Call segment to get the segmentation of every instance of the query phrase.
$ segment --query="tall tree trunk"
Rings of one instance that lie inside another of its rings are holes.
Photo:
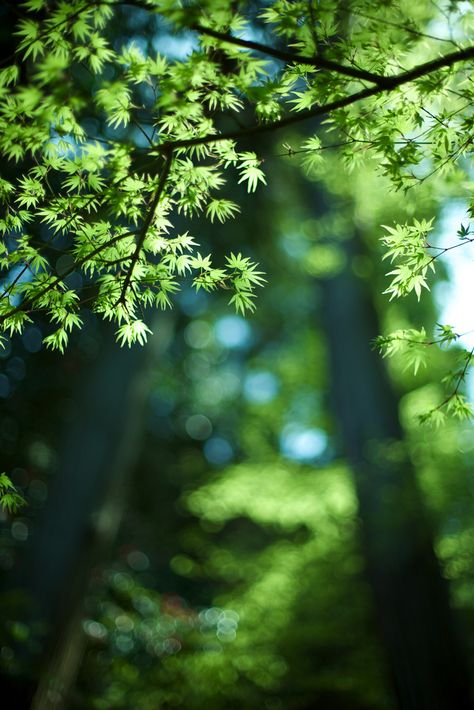
[[[469,681],[450,609],[447,586],[442,578],[433,549],[431,532],[417,486],[414,469],[403,447],[403,435],[398,417],[398,403],[380,356],[372,350],[371,343],[380,330],[368,284],[356,277],[351,267],[352,259],[361,248],[361,242],[355,237],[340,243],[347,256],[347,266],[343,272],[323,283],[323,305],[330,356],[334,405],[346,454],[353,469],[358,496],[367,573],[373,592],[380,630],[400,707],[404,710],[458,710],[472,708]]]
[[[34,605],[34,617],[25,622],[40,621],[49,629],[40,656],[37,660],[43,670],[36,689],[21,681],[12,688],[17,703],[10,707],[27,708],[34,694],[32,709],[39,710],[63,708],[83,653],[82,606],[90,569],[102,560],[106,549],[114,537],[121,518],[128,476],[138,456],[146,397],[149,388],[150,362],[156,353],[156,341],[143,348],[121,349],[114,341],[112,331],[108,327],[100,355],[94,363],[85,366],[74,398],[76,403],[75,416],[68,424],[59,453],[59,466],[51,485],[48,502],[22,566],[21,578],[16,580],[18,588],[31,599]],[[30,658],[28,664],[33,665],[36,659]]]

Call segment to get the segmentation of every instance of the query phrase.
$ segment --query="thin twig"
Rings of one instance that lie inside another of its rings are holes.
[[[47,293],[64,280],[70,274],[85,263],[104,250],[112,246],[117,242],[123,239],[135,235],[136,231],[131,231],[116,236],[112,238],[105,243],[100,245],[94,250],[82,258],[74,262],[72,266],[67,269],[62,275],[57,277],[38,292],[27,298],[24,301],[7,313],[0,314],[0,324],[20,311],[27,311],[28,307]]]
[[[122,288],[120,296],[117,303],[121,303],[125,305],[127,291],[132,277],[133,271],[138,260],[145,240],[155,215],[156,210],[161,198],[171,167],[173,156],[171,149],[165,155],[165,161],[156,190],[150,203],[147,215],[138,236],[135,250],[132,256]]]

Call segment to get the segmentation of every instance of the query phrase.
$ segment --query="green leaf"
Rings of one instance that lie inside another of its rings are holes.
[[[8,476],[4,472],[0,474],[0,504],[8,513],[16,513],[22,507],[26,506],[26,501],[22,495],[18,491]]]

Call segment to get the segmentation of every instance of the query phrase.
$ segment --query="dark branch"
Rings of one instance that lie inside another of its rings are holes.
[[[393,88],[430,74],[439,69],[450,67],[459,62],[474,58],[474,46],[470,46],[463,49],[455,51],[424,63],[393,77],[387,77],[384,81],[393,84]]]
[[[207,35],[224,42],[262,53],[288,63],[292,63],[308,65],[315,68],[327,70],[353,78],[378,84],[384,81],[384,77],[367,71],[344,65],[338,63],[327,59],[321,56],[313,57],[301,55],[277,49],[273,47],[256,42],[242,39],[196,24],[190,27],[201,34]]]
[[[135,234],[135,231],[130,231],[116,236],[97,247],[82,258],[74,262],[68,269],[48,283],[45,287],[38,292],[27,298],[18,305],[8,312],[0,315],[0,323],[2,323],[10,317],[21,311],[27,312],[29,307],[58,285],[63,282],[65,278],[94,257],[121,240]]]
[[[279,120],[270,123],[254,125],[243,129],[220,134],[209,135],[201,137],[165,142],[156,148],[164,153],[178,149],[227,140],[236,140],[248,136],[252,136],[286,127],[305,120],[329,114],[337,110],[353,104],[367,98],[392,91],[405,84],[430,74],[440,69],[450,67],[460,62],[474,58],[474,45],[427,62],[394,76],[382,77],[378,85],[364,89],[340,99],[313,108],[307,111],[287,116]]]
[[[135,250],[132,256],[122,288],[120,297],[117,302],[125,304],[126,296],[132,277],[135,266],[138,260],[149,229],[152,223],[158,205],[162,196],[163,192],[171,167],[173,155],[171,150],[165,152],[165,162],[160,177],[158,185],[149,206],[147,215],[138,236]]]

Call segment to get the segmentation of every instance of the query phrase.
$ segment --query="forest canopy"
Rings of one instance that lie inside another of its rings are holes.
[[[259,136],[273,134],[281,143],[281,153],[315,179],[325,174],[324,157],[336,147],[348,171],[365,161],[372,161],[400,194],[416,190],[427,181],[435,181],[440,194],[455,194],[466,200],[470,210],[449,243],[440,245],[430,238],[434,220],[414,217],[410,223],[382,225],[379,232],[390,267],[387,294],[391,299],[427,289],[439,256],[473,241],[470,220],[472,208],[469,156],[472,152],[474,47],[469,40],[474,21],[471,3],[453,2],[442,8],[431,2],[337,2],[332,0],[252,3],[211,0],[197,3],[162,0],[53,2],[32,0],[18,5],[17,49],[0,70],[0,135],[2,216],[0,326],[3,337],[22,332],[39,311],[52,323],[44,343],[63,352],[72,331],[82,326],[81,308],[114,322],[120,344],[144,343],[150,330],[145,313],[147,307],[167,309],[183,282],[191,282],[196,291],[228,290],[229,302],[242,314],[255,309],[256,290],[273,276],[243,252],[238,242],[222,263],[200,248],[199,217],[223,224],[238,217],[239,207],[228,187],[240,183],[252,194],[273,178],[259,149]],[[119,45],[108,27],[122,5],[145,11],[175,43],[174,55],[160,49],[151,55],[134,42]],[[417,370],[424,360],[425,344],[450,344],[459,336],[449,324],[442,324],[432,338],[424,329],[402,329],[379,338],[378,345],[384,354],[409,349],[408,360]],[[467,352],[444,404],[428,415],[437,422],[446,406],[462,417],[471,413],[459,390],[473,353]],[[285,140],[285,130],[298,125],[304,132],[297,142]]]

